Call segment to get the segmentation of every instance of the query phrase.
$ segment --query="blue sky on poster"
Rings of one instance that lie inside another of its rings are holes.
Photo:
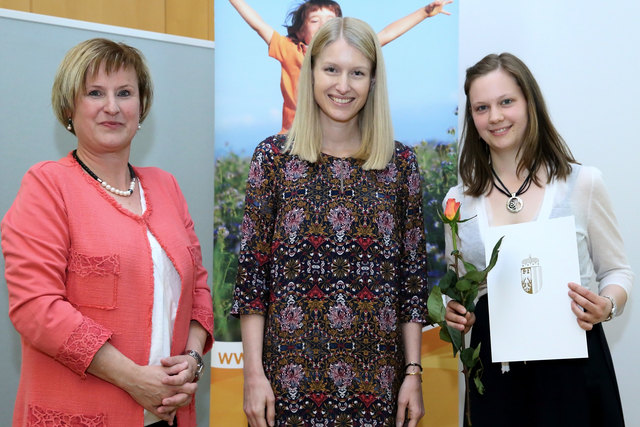
[[[446,131],[458,123],[454,114],[458,99],[457,59],[458,55],[458,0],[446,7],[452,16],[441,15],[427,19],[399,38],[383,47],[389,82],[389,94],[396,139],[414,145],[422,140],[448,142],[453,139]],[[280,63],[268,56],[267,45],[245,22],[227,0],[215,1],[215,80],[216,100],[215,125],[216,155],[231,151],[243,155],[251,155],[256,144],[266,137],[279,131],[281,123]],[[422,7],[428,3],[412,0],[374,2],[363,0],[339,0],[344,16],[353,16],[365,20],[377,31],[394,21]],[[295,0],[260,1],[248,0],[249,4],[278,32],[286,35],[286,29],[282,26],[289,11],[301,1]]]

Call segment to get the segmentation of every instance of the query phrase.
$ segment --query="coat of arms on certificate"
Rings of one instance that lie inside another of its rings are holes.
[[[542,270],[539,259],[530,256],[522,261],[521,274],[521,283],[523,291],[529,294],[533,294],[538,292],[542,286]]]
[[[559,218],[545,219],[519,224],[487,228],[484,237],[485,251],[490,254],[493,246],[500,237],[504,236],[497,263],[488,275],[487,285],[492,356],[493,362],[503,362],[587,357],[585,330],[581,330],[571,309],[571,301],[568,295],[568,282],[580,283],[580,272],[578,258],[574,216]]]

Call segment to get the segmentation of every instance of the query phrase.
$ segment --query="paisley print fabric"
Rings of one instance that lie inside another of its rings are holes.
[[[276,396],[276,417],[278,426],[394,426],[397,393],[403,377],[403,357],[400,324],[406,322],[427,323],[426,255],[419,172],[414,152],[397,142],[394,157],[385,170],[362,170],[362,161],[324,156],[316,163],[309,163],[283,152],[284,137],[275,136],[261,142],[254,153],[248,179],[237,280],[232,311],[233,315],[258,314],[266,316],[264,337],[263,364]]]

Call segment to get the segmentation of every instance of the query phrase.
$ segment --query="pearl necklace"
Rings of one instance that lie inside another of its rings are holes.
[[[72,154],[74,158],[85,171],[94,179],[100,183],[103,188],[112,193],[120,196],[127,197],[131,196],[135,188],[137,178],[132,167],[129,163],[127,165],[132,179],[128,190],[120,190],[110,185],[105,181],[99,178],[86,164],[81,161],[77,155],[77,150],[73,150]]]

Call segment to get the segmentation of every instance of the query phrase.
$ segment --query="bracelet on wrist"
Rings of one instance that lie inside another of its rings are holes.
[[[411,362],[407,364],[404,366],[405,371],[409,368],[414,366],[419,368],[419,373],[421,374],[423,371],[423,369],[420,363],[415,362]],[[415,375],[415,372],[414,374],[411,375]]]
[[[415,371],[417,372],[405,372],[405,376],[419,376],[420,381],[422,384],[422,372],[421,372]]]
[[[608,316],[602,321],[606,322],[612,320],[617,314],[617,305],[614,298],[608,295],[602,295],[603,297],[608,299],[611,303],[612,307],[610,312]]]
[[[187,350],[182,354],[190,356],[194,358],[196,362],[196,369],[194,374],[194,378],[193,382],[197,382],[199,380],[203,373],[204,365],[203,360],[201,356],[197,351],[193,350]]]

